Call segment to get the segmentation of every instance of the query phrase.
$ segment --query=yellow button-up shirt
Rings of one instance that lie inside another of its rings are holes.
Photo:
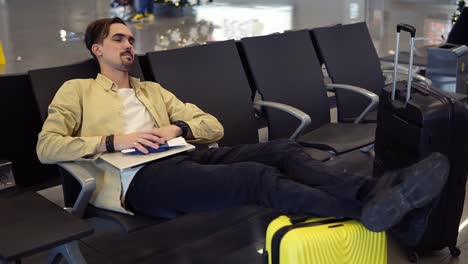
[[[89,202],[98,207],[124,213],[130,213],[122,207],[120,171],[98,158],[100,154],[97,150],[103,136],[112,134],[123,135],[125,131],[125,120],[121,98],[118,93],[116,84],[99,73],[96,79],[76,79],[65,82],[56,94],[48,109],[48,116],[39,135],[37,147],[37,155],[42,163],[51,164],[64,161],[77,161],[96,178],[96,190]],[[170,125],[173,121],[182,120],[188,124],[195,139],[194,143],[209,143],[219,140],[224,135],[223,127],[215,117],[204,112],[195,105],[182,102],[158,84],[153,82],[141,82],[135,78],[130,78],[130,84],[135,90],[136,96],[146,108],[154,120],[154,127],[162,127]]]

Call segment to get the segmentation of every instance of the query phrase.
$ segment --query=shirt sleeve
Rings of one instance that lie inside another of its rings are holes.
[[[170,121],[172,123],[179,120],[186,122],[189,126],[196,143],[209,143],[217,141],[223,137],[224,133],[224,129],[222,125],[216,117],[203,111],[195,105],[190,103],[185,103],[181,101],[172,93],[162,88],[160,88],[162,96],[168,112]]]
[[[39,134],[38,141],[36,149],[39,160],[43,163],[49,164],[63,161],[67,161],[89,159],[97,159],[96,152],[101,140],[101,136],[85,137],[75,136],[81,125],[82,110],[81,101],[78,84],[72,81],[68,81],[63,84],[56,94],[48,109],[48,116],[43,125],[42,130]]]

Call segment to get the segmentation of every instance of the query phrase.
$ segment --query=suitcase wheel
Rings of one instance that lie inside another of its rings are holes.
[[[417,263],[419,259],[419,257],[418,253],[414,251],[409,251],[411,252],[408,252],[407,256],[409,261],[412,263]]]
[[[449,248],[450,252],[453,257],[458,257],[461,253],[460,249],[454,246],[450,246]]]

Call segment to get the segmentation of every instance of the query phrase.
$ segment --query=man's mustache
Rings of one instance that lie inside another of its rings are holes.
[[[130,56],[134,57],[133,53],[129,51],[126,51],[121,53],[122,56],[126,55],[130,55]]]

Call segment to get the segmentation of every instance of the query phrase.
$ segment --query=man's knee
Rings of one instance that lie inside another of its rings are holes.
[[[242,179],[241,180],[251,184],[265,182],[273,180],[282,174],[274,167],[254,162],[242,162],[235,165],[235,170],[237,171],[238,179]]]
[[[295,151],[302,149],[302,146],[296,142],[289,139],[278,139],[270,141],[269,140],[268,144],[271,144],[271,148],[274,150],[282,152],[287,152],[292,150]]]

